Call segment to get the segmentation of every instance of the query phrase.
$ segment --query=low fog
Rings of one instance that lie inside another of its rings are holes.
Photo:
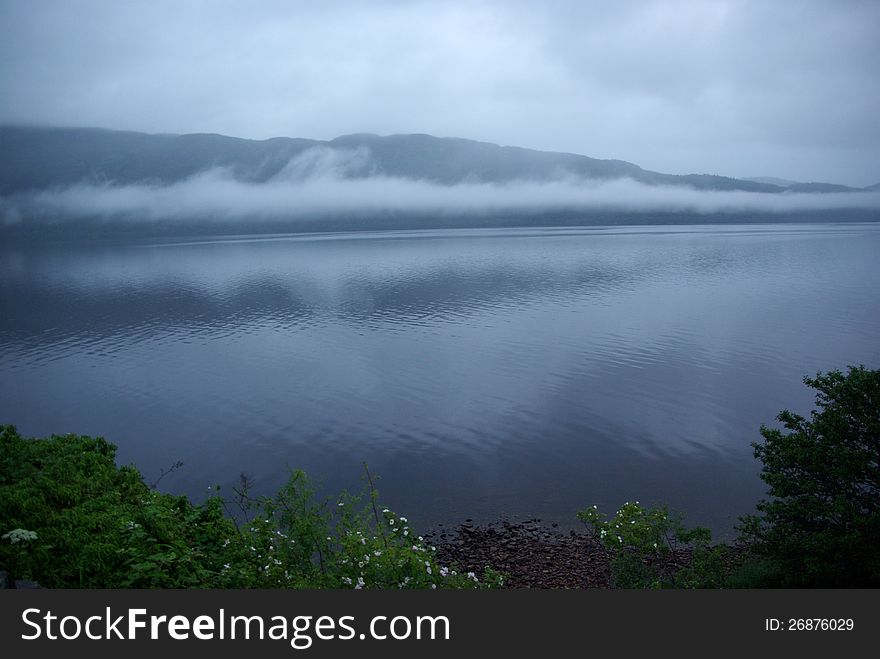
[[[339,214],[367,216],[384,212],[399,212],[462,215],[504,211],[523,212],[557,210],[714,213],[780,212],[847,209],[880,209],[880,192],[832,193],[758,193],[738,191],[701,191],[681,186],[650,186],[627,179],[604,180],[580,179],[564,175],[552,182],[517,181],[503,184],[473,183],[443,185],[426,181],[389,177],[376,173],[366,149],[348,150],[322,148],[309,150],[290,161],[280,173],[264,183],[238,181],[228,169],[214,168],[172,185],[125,185],[83,183],[69,187],[23,193],[0,198],[3,220],[7,226],[21,223],[96,218],[130,221],[185,220],[237,221],[251,218],[288,220],[300,217],[312,218]]]

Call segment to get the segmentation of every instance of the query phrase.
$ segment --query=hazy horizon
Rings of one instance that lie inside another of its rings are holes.
[[[0,225],[34,224],[42,219],[117,218],[138,222],[162,220],[209,218],[213,221],[240,221],[249,218],[282,219],[356,212],[365,216],[380,212],[439,213],[464,215],[503,211],[545,211],[549,210],[649,212],[722,213],[762,212],[777,213],[818,210],[880,209],[880,192],[810,193],[769,193],[740,191],[698,190],[687,186],[649,185],[626,178],[604,180],[565,175],[549,181],[519,180],[504,182],[460,182],[453,185],[375,173],[369,148],[349,148],[312,147],[290,159],[280,171],[264,182],[238,180],[230,168],[214,167],[169,184],[143,183],[125,184],[84,182],[0,196]]]
[[[258,142],[266,142],[276,139],[318,139],[305,135],[274,135],[263,138],[255,138],[205,131],[197,131],[189,133],[161,132],[152,132],[129,129],[117,129],[94,125],[82,125],[78,126],[35,122],[0,123],[0,127],[56,130],[91,130],[130,133],[140,133],[153,136],[215,135]],[[550,150],[534,149],[511,143],[507,144],[477,139],[459,135],[432,135],[424,132],[379,134],[366,131],[356,131],[330,137],[327,142],[340,138],[359,135],[372,135],[383,137],[424,135],[441,139],[457,139],[490,144],[497,146],[521,148],[544,153],[556,153],[582,156],[593,158],[592,154],[561,150]],[[838,181],[796,180],[786,179],[766,172],[741,176],[736,176],[698,171],[682,171],[680,172],[659,172],[664,174],[701,175],[717,175],[749,181],[763,181],[784,187],[792,183],[825,183],[839,185],[849,185]],[[858,189],[880,184],[879,179],[876,183],[849,186]],[[610,157],[599,160],[622,160]],[[630,163],[642,167],[637,161]]]

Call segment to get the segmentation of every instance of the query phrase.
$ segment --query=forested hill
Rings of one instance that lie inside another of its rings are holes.
[[[629,178],[650,185],[679,185],[706,190],[736,190],[773,193],[794,189],[811,192],[856,190],[829,184],[795,184],[791,186],[705,174],[673,175],[649,171],[626,161],[597,159],[570,153],[546,152],[457,138],[440,138],[422,134],[381,136],[370,134],[345,135],[329,141],[282,137],[263,140],[250,140],[214,134],[155,134],[87,128],[52,128],[9,126],[0,128],[0,194],[66,186],[82,182],[123,185],[137,183],[170,184],[211,168],[226,167],[237,180],[260,183],[278,175],[291,161],[314,149],[349,155],[336,173],[352,178],[382,175],[444,184],[467,183],[501,183],[519,180],[546,181],[569,177],[591,179]],[[352,152],[360,157],[347,158]]]

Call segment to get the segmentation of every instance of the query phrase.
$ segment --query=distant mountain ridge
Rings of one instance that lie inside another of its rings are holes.
[[[770,193],[790,191],[813,192],[849,192],[861,189],[825,183],[798,183],[773,179],[790,185],[775,184],[769,179],[742,179],[706,174],[671,175],[647,170],[626,161],[597,159],[571,153],[547,152],[457,138],[440,138],[424,134],[393,135],[353,134],[326,141],[301,138],[278,137],[265,140],[253,140],[213,134],[150,134],[92,128],[0,127],[0,194],[8,195],[25,191],[67,186],[83,182],[120,185],[141,184],[172,184],[214,167],[227,168],[237,180],[262,183],[279,174],[293,160],[313,148],[367,152],[369,166],[345,169],[344,176],[357,178],[377,175],[422,180],[445,185],[467,182],[482,183],[502,183],[519,180],[548,181],[569,177],[601,180],[627,178],[649,185],[687,186],[703,190],[735,190]]]
[[[820,193],[839,192],[851,192],[863,190],[869,191],[878,187],[876,185],[864,188],[857,188],[843,185],[820,182],[800,182],[772,177],[747,177],[742,180],[751,181],[779,186],[789,191],[798,192],[816,192]]]
[[[800,183],[797,181],[790,180],[776,177],[764,176],[759,177],[743,177],[744,180],[773,185],[785,188]]]

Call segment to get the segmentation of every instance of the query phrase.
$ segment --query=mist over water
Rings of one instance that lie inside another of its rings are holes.
[[[304,468],[330,492],[359,489],[365,459],[376,476],[383,500],[422,528],[441,522],[535,516],[573,526],[576,509],[595,502],[605,509],[628,500],[665,502],[688,513],[688,519],[726,533],[764,492],[750,444],[784,406],[805,414],[813,400],[801,377],[852,364],[880,367],[876,329],[880,320],[880,225],[705,226],[384,232],[107,246],[0,246],[0,420],[32,435],[67,432],[99,434],[118,444],[120,462],[135,462],[149,480],[177,459],[186,466],[163,479],[162,487],[199,498],[213,483],[232,484],[243,470],[255,478],[258,490],[267,492],[285,480],[285,465]]]
[[[255,182],[240,179],[231,169],[213,168],[178,182],[163,185],[146,183],[126,185],[86,182],[70,186],[23,192],[0,196],[0,220],[7,226],[56,221],[113,220],[141,223],[163,220],[209,220],[213,222],[240,222],[253,219],[286,220],[299,217],[332,216],[341,213],[368,215],[387,211],[455,215],[507,211],[599,210],[632,212],[741,213],[753,212],[772,213],[845,209],[880,210],[880,192],[836,193],[763,193],[739,191],[697,190],[686,186],[648,185],[628,179],[585,179],[560,170],[550,181],[519,180],[495,183],[469,181],[448,185],[428,181],[382,175],[367,148],[349,149],[319,147],[301,153],[267,181]]]

